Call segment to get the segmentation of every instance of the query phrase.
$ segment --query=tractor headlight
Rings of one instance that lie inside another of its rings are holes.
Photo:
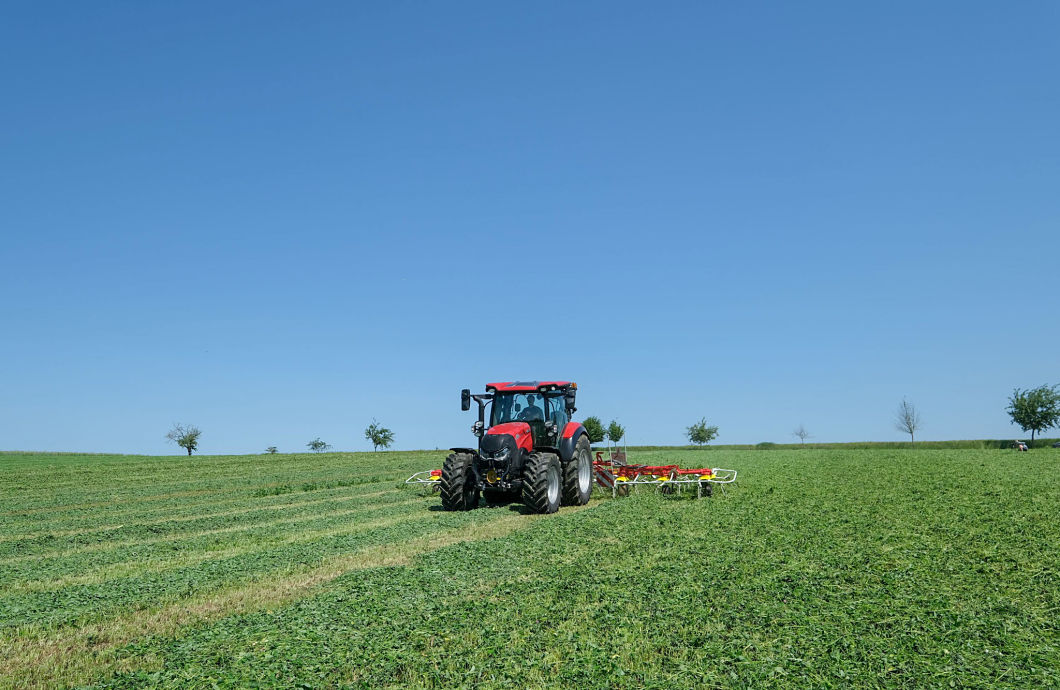
[[[510,455],[510,448],[504,447],[492,454],[488,453],[483,453],[487,458],[498,461],[504,461],[508,459]]]

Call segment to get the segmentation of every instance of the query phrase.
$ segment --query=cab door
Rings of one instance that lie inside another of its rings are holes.
[[[558,448],[561,435],[570,419],[566,409],[564,395],[546,397],[546,421],[552,423],[545,426],[549,441],[548,445]]]

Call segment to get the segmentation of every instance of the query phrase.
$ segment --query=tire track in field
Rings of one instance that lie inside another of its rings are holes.
[[[14,557],[0,560],[0,566],[53,558],[64,558],[79,554],[106,551],[122,547],[159,544],[222,534],[229,534],[258,529],[341,516],[364,510],[374,510],[411,503],[422,499],[418,498],[403,502],[399,501],[375,506],[369,508],[326,512],[262,522],[236,525],[195,532],[182,532],[150,538],[135,537],[123,540],[107,542]]]
[[[134,670],[144,661],[139,659],[120,659],[114,652],[143,636],[172,634],[183,627],[283,604],[307,595],[346,573],[369,568],[407,566],[418,556],[452,545],[502,537],[550,516],[538,515],[510,515],[499,518],[487,517],[482,522],[438,531],[399,542],[362,549],[353,553],[330,557],[318,566],[303,569],[282,578],[257,582],[157,607],[142,607],[120,616],[97,622],[74,626],[28,626],[0,639],[0,679],[17,679],[19,686],[26,688],[50,688],[59,685],[82,685],[114,672]],[[564,508],[565,515],[593,508],[601,503],[591,503],[587,506]]]
[[[46,537],[60,537],[84,535],[131,527],[143,527],[225,517],[260,511],[280,510],[286,508],[299,507],[329,502],[344,502],[366,498],[376,497],[391,492],[389,490],[346,496],[316,498],[310,497],[310,500],[290,502],[272,505],[262,505],[211,513],[201,513],[176,517],[141,521],[137,520],[88,528],[62,530],[42,531],[34,533],[15,535],[0,535],[0,543]],[[293,497],[282,494],[289,501]],[[189,508],[185,506],[184,513]]]
[[[58,590],[64,587],[98,583],[123,577],[162,572],[185,566],[273,549],[293,544],[313,541],[396,525],[421,519],[429,519],[430,515],[425,513],[412,513],[335,528],[305,532],[268,542],[217,550],[201,551],[164,560],[151,561],[133,560],[104,565],[88,571],[46,580],[23,581],[7,586],[0,585],[0,601],[4,595]],[[393,504],[335,512],[326,516],[331,517],[353,516],[372,512],[381,508],[401,507],[421,503],[421,499],[417,498]]]

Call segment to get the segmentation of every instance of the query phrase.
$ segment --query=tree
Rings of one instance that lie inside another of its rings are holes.
[[[175,424],[173,428],[167,433],[166,438],[170,441],[187,450],[188,455],[191,456],[193,451],[197,450],[198,441],[202,433],[198,428],[193,425],[189,425]]]
[[[323,452],[332,448],[332,446],[322,441],[319,437],[308,443],[307,442],[307,447],[311,450],[315,452]]]
[[[804,425],[800,424],[800,426],[793,431],[792,435],[799,439],[800,443],[804,444],[807,438],[811,438],[811,434],[805,429]]]
[[[1012,419],[1012,423],[1018,424],[1024,431],[1031,431],[1031,442],[1036,434],[1054,426],[1060,426],[1060,386],[1053,386],[1043,385],[1035,389],[1023,390],[1016,388],[1009,400],[1009,404],[1006,410]]]
[[[613,443],[617,444],[623,437],[625,433],[625,428],[616,421],[618,420],[612,420],[607,427],[606,434],[607,438]]]
[[[365,430],[365,438],[372,443],[374,451],[378,451],[380,447],[386,449],[393,443],[394,435],[391,429],[380,426],[374,418],[371,423]]]
[[[269,446],[265,451],[265,453],[270,454],[275,454],[279,451],[278,450],[276,446]]]
[[[705,417],[686,429],[686,435],[691,442],[698,445],[703,445],[718,437],[718,427],[715,425],[708,426]]]
[[[915,446],[915,432],[921,428],[922,424],[920,415],[914,404],[904,398],[896,411],[895,424],[895,429],[909,434],[911,438],[911,444]]]
[[[591,443],[599,443],[604,440],[606,432],[601,420],[595,416],[589,416],[582,422]]]

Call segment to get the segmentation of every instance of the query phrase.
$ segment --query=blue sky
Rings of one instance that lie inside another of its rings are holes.
[[[720,427],[719,443],[787,442],[800,422],[820,441],[899,440],[892,414],[904,395],[922,410],[924,439],[1016,437],[1003,409],[1012,388],[1060,382],[1060,131],[1059,6],[1054,3],[532,3],[171,3],[7,3],[0,18],[0,324],[0,449],[173,453],[162,437],[175,421],[201,426],[203,453],[298,451],[318,435],[341,450],[364,450],[363,429],[374,417],[394,430],[401,450],[467,444],[472,415],[459,412],[459,389],[495,380],[561,378],[580,382],[580,413],[624,422],[631,443],[680,444],[686,426],[703,416]]]

